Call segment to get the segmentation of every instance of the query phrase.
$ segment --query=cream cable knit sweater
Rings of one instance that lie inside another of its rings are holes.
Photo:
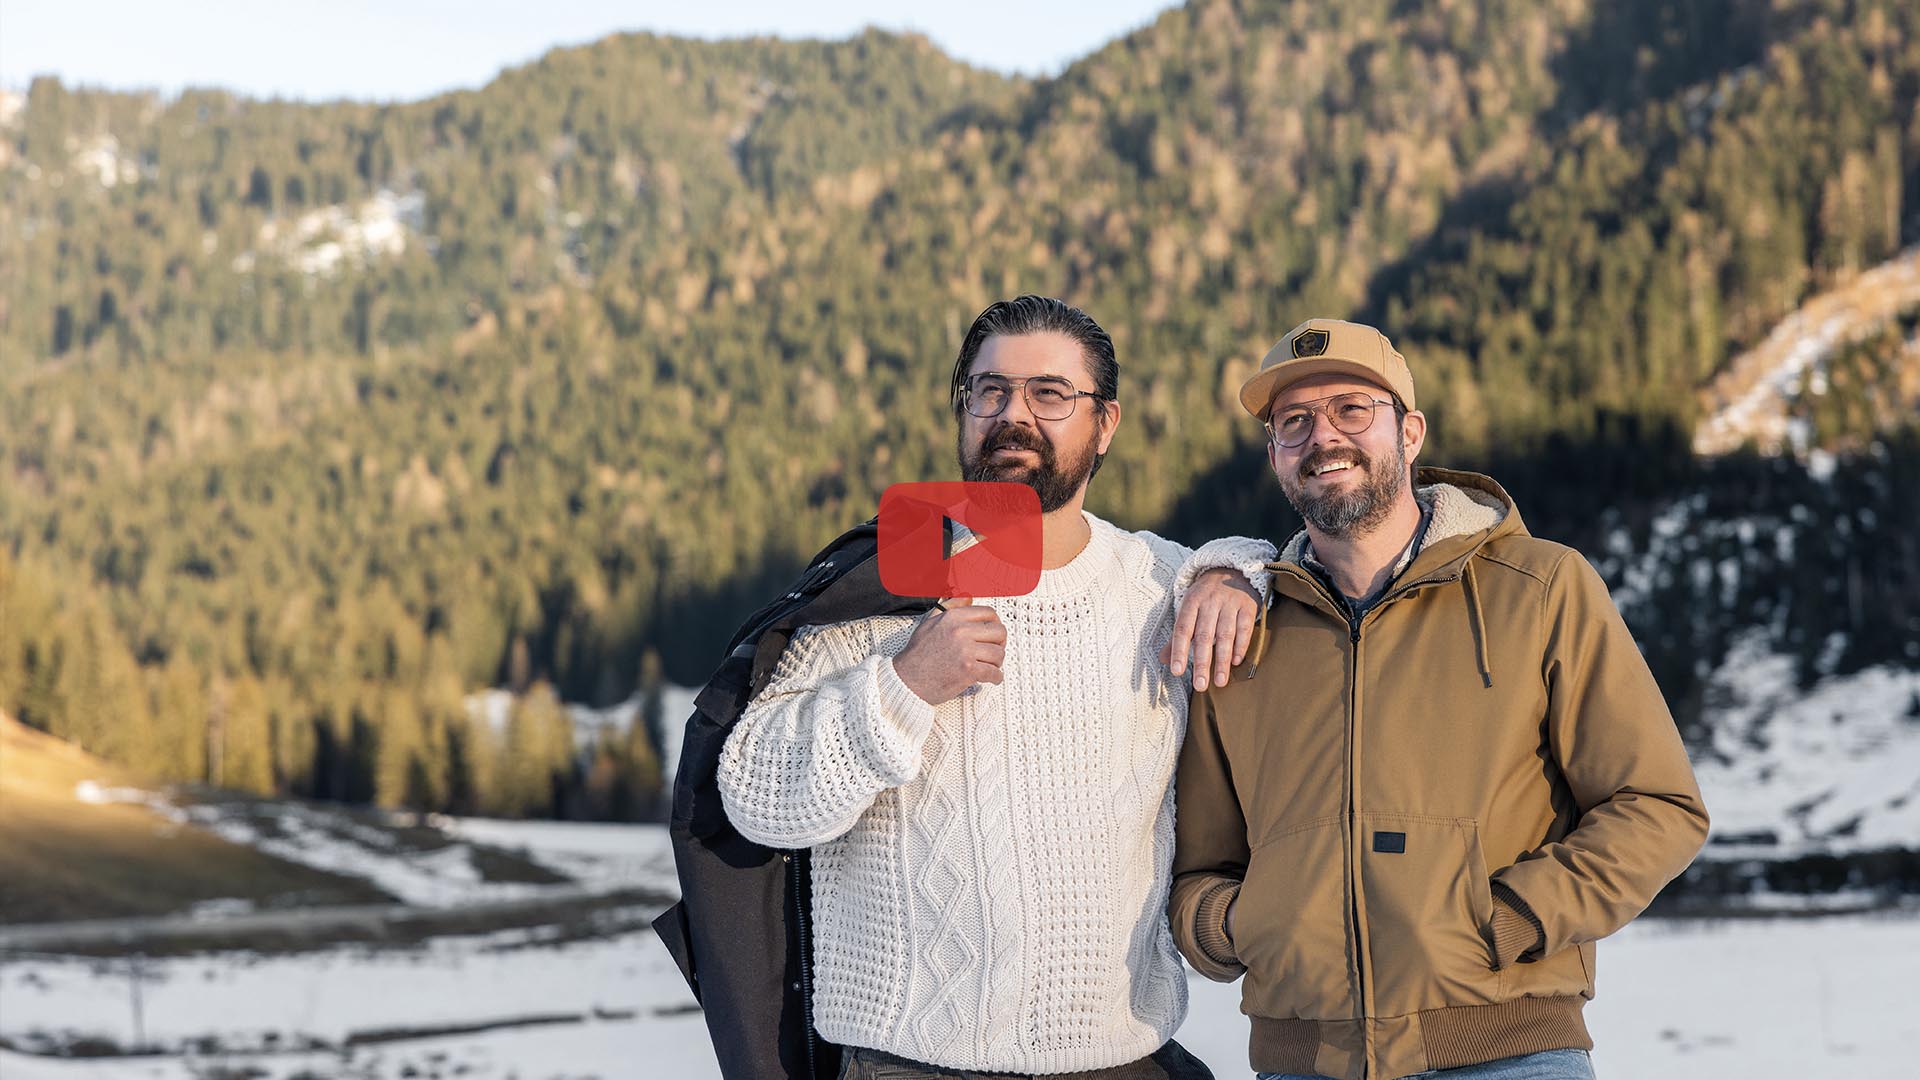
[[[1158,660],[1186,583],[1207,566],[1238,566],[1264,593],[1272,545],[1243,539],[1216,541],[1196,553],[1146,532],[1130,534],[1087,514],[1093,535],[1081,553],[1024,597],[990,600],[1009,632],[1002,685],[983,684],[938,708],[924,703],[898,679],[890,659],[905,647],[916,621],[888,616],[797,633],[768,687],[741,717],[721,756],[718,781],[729,818],[746,837],[774,847],[813,847],[814,1018],[824,1037],[947,1067],[1002,1072],[1053,1073],[1109,1067],[1149,1055],[1171,1036],[1186,1014],[1186,981],[1165,918],[1173,840],[1173,773],[1186,723],[1188,693]]]

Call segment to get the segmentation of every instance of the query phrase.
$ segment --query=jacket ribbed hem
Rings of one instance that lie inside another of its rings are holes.
[[[1257,1071],[1313,1075],[1317,1073],[1315,1063],[1321,1041],[1321,1022],[1301,1019],[1274,1019],[1252,1016],[1249,1056],[1251,1066]]]
[[[1430,1069],[1457,1068],[1515,1056],[1560,1049],[1592,1050],[1593,1043],[1583,1020],[1584,998],[1578,996],[1521,998],[1493,1005],[1435,1009],[1418,1014]]]
[[[1412,1016],[1373,1020],[1375,1026],[1417,1024],[1427,1061],[1412,1072],[1463,1067],[1518,1056],[1560,1049],[1592,1050],[1593,1043],[1584,1022],[1582,996],[1521,998],[1492,1005],[1450,1007],[1424,1011]],[[1323,1041],[1352,1045],[1353,1038],[1339,1038],[1335,1029],[1352,1029],[1365,1022],[1357,1020],[1324,1021],[1255,1017],[1251,1017],[1250,1062],[1256,1071],[1314,1074]]]

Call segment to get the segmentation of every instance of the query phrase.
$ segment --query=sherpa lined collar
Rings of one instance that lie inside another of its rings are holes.
[[[1508,514],[1508,504],[1493,492],[1441,482],[1415,488],[1415,497],[1425,515],[1429,516],[1424,536],[1415,536],[1419,543],[1417,548],[1411,543],[1396,565],[1394,575],[1401,573],[1421,551],[1439,542],[1488,530],[1500,524]],[[1289,541],[1279,557],[1281,562],[1291,562],[1306,566],[1316,565],[1308,533],[1303,529]]]

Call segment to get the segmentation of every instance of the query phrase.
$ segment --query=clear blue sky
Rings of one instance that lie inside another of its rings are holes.
[[[37,74],[55,74],[70,84],[176,92],[186,86],[220,86],[257,96],[411,100],[449,89],[481,86],[502,68],[532,60],[554,46],[583,43],[623,29],[708,37],[769,33],[787,37],[846,37],[869,25],[923,32],[949,53],[976,64],[1009,72],[1050,73],[1173,6],[1172,0],[1072,0],[1063,4],[1017,0],[973,0],[944,4],[870,0],[516,0],[108,0],[0,0],[0,86],[21,90]]]

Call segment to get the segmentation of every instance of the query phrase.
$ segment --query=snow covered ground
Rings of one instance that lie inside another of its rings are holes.
[[[701,1018],[658,942],[644,934],[546,947],[502,936],[439,940],[416,952],[387,953],[347,950],[274,958],[225,954],[147,963],[142,984],[144,1037],[173,1045],[210,1037],[247,1053],[177,1053],[139,1060],[57,1061],[0,1051],[0,1074],[11,1080],[171,1080],[245,1068],[261,1080],[325,1077],[650,1077],[701,1080],[718,1076]],[[1904,1078],[1912,1075],[1910,1052],[1920,1041],[1920,1014],[1911,1008],[1910,976],[1920,962],[1920,920],[1853,916],[1814,920],[1635,924],[1602,946],[1601,994],[1588,1011],[1603,1077]],[[30,1049],[32,1031],[85,1028],[126,1045],[135,1039],[129,962],[47,958],[0,962],[0,1035]],[[1178,1037],[1222,1076],[1244,1076],[1246,1021],[1238,1011],[1238,988],[1195,978],[1190,1016]],[[343,1046],[354,1034],[397,1028],[450,1028],[542,1018],[553,1022],[380,1043]],[[320,1039],[329,1049],[268,1051],[261,1045],[270,1036],[282,1047]]]
[[[291,952],[223,951],[161,957],[96,957],[0,950],[0,1046],[3,1080],[345,1080],[623,1078],[710,1080],[718,1075],[702,1018],[672,963],[649,930],[633,929],[651,908],[614,919],[433,938],[410,944],[354,944]],[[1600,998],[1587,1010],[1603,1078],[1910,1077],[1920,1026],[1908,983],[1920,964],[1920,915],[1907,914],[1639,921],[1600,946]],[[1756,642],[1736,650],[1710,685],[1722,720],[1712,753],[1697,768],[1718,835],[1747,837],[1732,854],[1774,856],[1912,845],[1920,838],[1920,717],[1909,716],[1920,674],[1880,668],[1823,681],[1808,694],[1794,687],[1790,664]],[[407,843],[363,818],[298,804],[176,806],[150,793],[95,787],[76,794],[95,801],[141,801],[175,822],[193,822],[308,864],[360,875],[412,903],[453,906],[525,893],[672,892],[676,889],[665,827],[398,816]],[[1224,1077],[1245,1077],[1246,1019],[1238,1012],[1239,988],[1193,977],[1191,1014],[1178,1037]],[[570,880],[563,886],[486,881],[473,872],[473,852],[508,851]],[[676,744],[692,692],[675,689],[665,704],[670,741]],[[85,1059],[47,1056],[58,1049],[125,1052],[139,1046],[149,1054]],[[591,722],[632,722],[624,705]],[[422,840],[421,825],[442,835],[440,846]]]
[[[677,895],[679,886],[664,827],[469,818],[436,818],[452,836],[520,853],[539,864],[596,891],[637,888]]]
[[[561,941],[552,927],[437,939],[406,949],[351,946],[284,955],[231,952],[151,959],[0,955],[0,1038],[25,1051],[90,1037],[123,1048],[146,1044],[163,1052],[148,1057],[69,1061],[0,1050],[0,1075],[9,1080],[161,1080],[244,1075],[259,1080],[467,1077],[473,1080],[614,1077],[702,1080],[718,1076],[701,1017],[665,952],[648,931]],[[1910,977],[1920,966],[1920,918],[1890,915],[1704,922],[1641,920],[1600,947],[1600,997],[1589,1009],[1599,1071],[1606,1077],[1890,1078],[1911,1076],[1911,1048],[1920,1045],[1920,1012],[1911,1007]],[[654,870],[666,864],[667,838],[660,826],[573,826],[460,820],[453,827],[501,847],[523,847],[555,867],[607,860],[616,865]],[[1224,1076],[1244,1076],[1246,1022],[1238,1011],[1238,989],[1193,978],[1193,1010],[1178,1037]]]
[[[152,1045],[164,1052],[154,1057],[77,1063],[0,1051],[0,1075],[12,1080],[42,1078],[186,1078],[224,1067],[230,1074],[271,1078],[460,1076],[483,1078],[693,1076],[716,1074],[686,987],[651,932],[545,946],[524,930],[480,936],[436,939],[415,950],[347,948],[284,956],[226,953],[148,961],[45,957],[0,960],[0,1035],[25,1051],[84,1032],[122,1047]],[[378,1042],[381,1033],[451,1031],[459,1033]],[[135,971],[139,975],[140,1013],[133,1012]]]

